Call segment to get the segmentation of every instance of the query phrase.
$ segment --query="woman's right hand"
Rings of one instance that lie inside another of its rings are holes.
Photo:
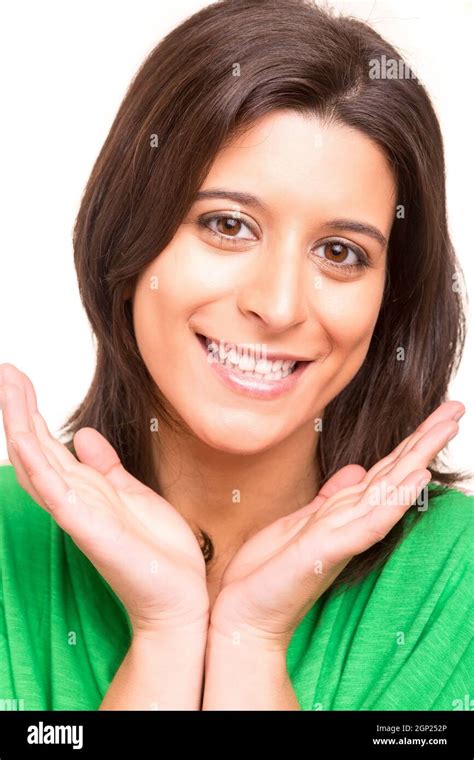
[[[123,603],[129,615],[134,634],[152,634],[165,630],[194,629],[207,632],[209,612],[205,562],[198,542],[188,523],[169,503],[126,471],[113,447],[97,430],[87,427],[81,429],[74,435],[74,446],[80,461],[61,443],[52,436],[38,409],[35,391],[29,378],[12,364],[1,364],[0,369],[0,388],[3,393],[3,418],[10,462],[14,466],[18,482],[73,540],[106,580]]]

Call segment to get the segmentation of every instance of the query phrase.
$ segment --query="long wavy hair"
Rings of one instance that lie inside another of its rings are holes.
[[[74,257],[81,298],[92,327],[97,352],[95,373],[86,397],[61,428],[67,446],[74,454],[73,435],[88,425],[100,431],[115,448],[128,471],[159,493],[153,458],[158,434],[149,430],[152,416],[179,427],[180,422],[144,365],[135,340],[130,297],[139,273],[169,244],[186,215],[219,150],[272,110],[289,109],[355,128],[383,149],[396,179],[398,209],[389,240],[385,293],[367,356],[354,378],[326,407],[315,461],[321,484],[347,463],[358,463],[368,469],[389,452],[447,397],[448,383],[461,358],[465,335],[464,280],[447,230],[443,144],[439,124],[426,90],[405,63],[403,78],[373,76],[382,61],[403,61],[398,52],[366,23],[319,8],[309,0],[220,0],[194,14],[165,36],[148,55],[131,82],[88,180],[73,231]],[[353,584],[385,562],[401,539],[408,512],[383,540],[350,561],[331,587]],[[432,464],[429,501],[468,475],[447,471],[438,457]],[[212,537],[197,529],[196,533],[207,564],[213,559]]]

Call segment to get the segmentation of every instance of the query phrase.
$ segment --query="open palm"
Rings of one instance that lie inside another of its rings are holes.
[[[359,465],[348,465],[336,473],[309,504],[299,510],[276,521],[259,532],[243,545],[228,565],[222,579],[221,588],[212,612],[212,624],[216,629],[229,634],[237,630],[247,630],[254,634],[288,640],[298,623],[318,598],[329,586],[353,556],[366,550],[385,536],[417,498],[423,486],[419,482],[430,477],[427,466],[458,430],[457,421],[465,409],[459,402],[450,401],[441,405],[409,436],[367,472]]]
[[[150,630],[167,625],[178,627],[206,620],[209,604],[207,591],[205,562],[197,540],[187,522],[168,502],[126,471],[114,449],[100,433],[92,428],[81,428],[74,437],[74,446],[80,461],[61,443],[52,436],[38,409],[35,391],[28,377],[11,364],[2,364],[0,370],[4,400],[3,418],[10,460],[15,469],[18,482],[31,496],[65,530],[111,586],[126,607],[134,630]]]

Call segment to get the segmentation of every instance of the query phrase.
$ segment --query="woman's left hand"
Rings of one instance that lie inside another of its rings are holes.
[[[431,477],[427,467],[459,429],[457,421],[465,410],[461,402],[449,401],[440,405],[417,429],[367,472],[359,465],[348,465],[337,472],[307,506],[278,520],[260,531],[244,544],[228,565],[223,576],[220,591],[211,613],[210,631],[229,637],[250,637],[252,642],[271,649],[286,648],[298,623],[354,556],[382,540],[416,500]]]

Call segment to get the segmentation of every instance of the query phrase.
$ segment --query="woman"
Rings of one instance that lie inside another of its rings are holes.
[[[97,340],[97,369],[87,397],[63,427],[66,443],[54,439],[39,412],[31,380],[10,363],[2,365],[3,416],[11,466],[2,467],[2,602],[0,665],[1,692],[27,709],[396,709],[464,709],[473,659],[468,617],[473,500],[456,487],[463,476],[440,469],[439,455],[457,431],[464,404],[445,400],[449,381],[459,362],[464,339],[464,314],[456,282],[461,274],[447,233],[442,138],[429,98],[417,79],[374,77],[374,60],[399,59],[398,53],[365,23],[334,17],[303,0],[224,0],[202,9],[167,35],[150,54],[132,82],[93,169],[76,221],[73,246],[81,296]]]

